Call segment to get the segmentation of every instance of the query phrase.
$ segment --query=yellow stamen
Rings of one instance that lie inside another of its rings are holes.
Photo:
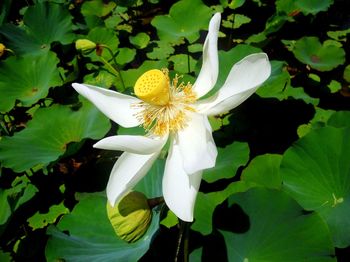
[[[146,72],[136,82],[134,89],[136,95],[143,101],[132,106],[141,108],[140,112],[137,115],[145,130],[152,134],[160,136],[166,135],[169,132],[176,132],[186,127],[189,119],[188,114],[195,111],[193,104],[196,100],[196,94],[193,92],[191,83],[179,83],[180,76],[176,75],[171,82],[169,78],[167,69],[162,69],[162,71],[154,69]]]
[[[167,76],[161,71],[157,69],[153,69],[146,72],[142,75],[138,79],[135,84],[134,89],[135,95],[141,99],[146,102],[153,105],[166,105],[169,101],[169,82]]]

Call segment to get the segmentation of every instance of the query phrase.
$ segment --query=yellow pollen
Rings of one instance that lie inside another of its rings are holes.
[[[176,75],[171,82],[169,78],[167,69],[162,69],[162,71],[156,69],[148,71],[141,76],[137,81],[134,88],[135,94],[143,101],[133,105],[133,106],[141,109],[136,116],[140,121],[145,130],[152,134],[160,136],[166,135],[169,132],[176,132],[186,127],[189,119],[189,114],[195,112],[193,105],[197,98],[190,83],[179,83],[180,76]]]
[[[162,71],[157,69],[153,69],[146,72],[142,75],[138,79],[135,84],[134,89],[135,95],[142,100],[150,104],[155,105],[166,105],[169,101],[169,82],[168,78]]]

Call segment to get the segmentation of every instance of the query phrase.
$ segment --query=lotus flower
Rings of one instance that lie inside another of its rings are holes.
[[[75,90],[88,99],[104,114],[119,125],[128,128],[138,126],[143,126],[147,132],[147,136],[123,135],[113,136],[102,139],[94,145],[95,148],[125,151],[119,158],[112,169],[106,190],[108,199],[112,206],[133,188],[148,171],[159,155],[163,147],[169,138],[170,146],[166,161],[162,185],[164,199],[167,205],[181,220],[189,222],[193,221],[193,214],[196,197],[200,184],[203,170],[214,167],[217,155],[217,149],[212,136],[212,129],[208,120],[208,116],[224,113],[236,107],[253,94],[256,90],[270,75],[271,68],[267,55],[263,53],[252,54],[244,58],[233,66],[223,86],[211,97],[199,100],[213,88],[217,80],[219,72],[217,42],[221,16],[218,12],[211,19],[208,32],[203,49],[203,64],[197,79],[193,85],[180,83],[180,76],[170,80],[166,69],[161,70],[155,69],[145,72],[136,82],[134,88],[135,97],[98,87],[84,84],[73,83]]]

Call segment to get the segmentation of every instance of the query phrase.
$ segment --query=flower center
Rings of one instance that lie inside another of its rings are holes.
[[[154,69],[146,72],[137,80],[134,89],[135,95],[143,101],[133,106],[142,108],[141,109],[137,116],[145,129],[150,133],[155,135],[162,136],[170,132],[175,132],[186,127],[189,119],[189,112],[194,112],[195,110],[192,105],[196,100],[196,94],[193,92],[191,83],[184,84],[179,82],[180,77],[177,74],[174,79],[170,81],[167,69],[160,70]]]
[[[153,69],[146,72],[140,77],[138,79],[134,87],[134,91],[137,97],[146,102],[153,105],[166,105],[169,101],[169,82],[165,74],[161,71],[157,69]]]

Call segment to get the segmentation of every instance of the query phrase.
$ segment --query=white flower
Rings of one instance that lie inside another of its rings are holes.
[[[146,174],[160,153],[169,137],[170,147],[165,166],[163,181],[163,193],[165,201],[169,208],[183,221],[193,221],[193,213],[196,196],[199,188],[203,170],[214,167],[217,155],[217,150],[212,135],[212,131],[207,116],[224,113],[236,107],[254,93],[259,86],[269,77],[271,68],[267,55],[263,53],[252,54],[246,57],[233,66],[224,84],[216,94],[208,98],[196,101],[201,97],[208,93],[215,85],[218,75],[218,58],[217,41],[220,22],[220,14],[216,13],[209,23],[209,31],[204,44],[203,53],[203,64],[198,77],[194,84],[179,84],[177,75],[171,82],[168,76],[167,70],[151,70],[142,75],[135,84],[134,90],[137,98],[109,90],[89,85],[73,84],[74,89],[95,104],[106,116],[123,127],[133,127],[141,125],[148,131],[148,136],[119,135],[105,138],[96,143],[94,147],[102,149],[125,151],[114,165],[107,187],[107,196],[112,206],[137,184],[140,179]]]

